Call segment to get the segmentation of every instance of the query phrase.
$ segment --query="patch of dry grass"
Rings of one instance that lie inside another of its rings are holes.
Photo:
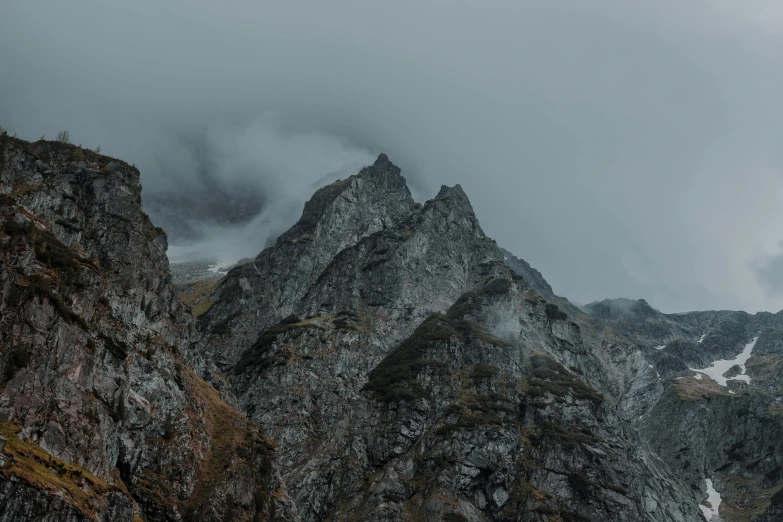
[[[103,494],[120,490],[121,489],[93,475],[84,469],[71,463],[67,463],[53,456],[37,445],[19,438],[20,427],[8,421],[0,421],[0,433],[8,440],[4,450],[7,457],[7,463],[2,469],[2,474],[8,478],[14,477],[47,492],[63,494],[63,500],[75,507],[91,520],[97,520],[95,512]]]
[[[757,515],[765,511],[770,505],[772,496],[780,486],[765,489],[760,487],[762,476],[750,479],[731,473],[723,478],[724,487],[721,493],[724,501],[720,507],[720,514],[723,520],[730,522],[749,522]]]
[[[261,454],[265,466],[256,470],[260,476],[268,474],[274,445],[260,430],[222,400],[218,391],[188,369],[182,367],[183,374],[198,405],[202,411],[201,418],[205,421],[210,441],[210,445],[207,458],[203,461],[196,475],[196,487],[184,507],[183,512],[193,516],[215,500],[215,490],[231,482],[231,475],[236,472],[237,466],[248,465]]]
[[[173,289],[179,301],[186,305],[190,306],[193,316],[198,317],[207,312],[214,303],[212,294],[220,279],[206,279],[188,283],[173,285]]]
[[[702,376],[700,380],[693,376],[688,376],[674,380],[673,384],[678,396],[681,400],[694,401],[703,399],[714,396],[723,396],[732,397],[733,395],[729,393],[718,384],[706,375],[700,374]]]

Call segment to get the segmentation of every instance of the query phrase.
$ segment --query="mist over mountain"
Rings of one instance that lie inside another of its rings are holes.
[[[27,2],[12,0],[0,5],[0,121],[10,132],[31,140],[69,128],[75,142],[125,159],[142,170],[145,205],[174,238],[238,236],[234,243],[261,245],[292,223],[317,180],[386,151],[405,169],[417,200],[424,202],[443,184],[461,183],[483,216],[484,227],[505,246],[540,268],[557,292],[585,303],[612,297],[642,297],[661,310],[721,309],[776,310],[783,306],[779,290],[781,157],[777,139],[782,130],[778,94],[783,86],[776,51],[781,45],[780,6],[767,0],[630,3],[619,0],[544,2],[410,2],[371,6],[363,2],[234,2],[230,8],[209,2],[88,0]],[[225,223],[246,223],[251,213],[261,227],[227,229]]]
[[[196,136],[175,134],[169,142],[165,152],[154,158],[153,171],[156,175],[146,189],[144,199],[145,207],[155,221],[168,231],[171,244],[169,254],[172,261],[193,260],[211,260],[227,266],[245,257],[253,256],[292,224],[298,216],[305,195],[334,180],[347,177],[373,158],[368,152],[349,142],[319,133],[286,131],[268,117],[237,126],[214,129]]]

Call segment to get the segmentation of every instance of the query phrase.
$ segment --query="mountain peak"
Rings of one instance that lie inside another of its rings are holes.
[[[503,520],[525,508],[531,513],[587,513],[603,519],[697,522],[694,493],[705,475],[725,468],[724,450],[711,462],[703,447],[753,448],[753,455],[764,455],[781,425],[774,418],[739,413],[775,404],[777,366],[770,367],[766,384],[753,359],[735,395],[691,374],[689,360],[707,368],[716,357],[733,356],[761,327],[741,318],[720,325],[710,319],[655,317],[646,301],[614,300],[590,305],[614,321],[612,336],[605,320],[586,321],[526,263],[502,252],[483,232],[462,186],[445,186],[422,207],[413,201],[401,171],[383,154],[357,174],[319,189],[305,205],[300,220],[275,243],[213,285],[188,288],[207,304],[196,321],[174,300],[166,271],[165,236],[142,214],[138,172],[98,157],[88,164],[77,147],[20,142],[0,135],[0,159],[10,182],[0,204],[0,276],[11,290],[0,293],[4,329],[0,357],[0,441],[8,440],[0,459],[8,462],[0,476],[0,503],[8,520],[36,521],[57,502],[65,507],[49,519],[181,520],[212,508],[214,522],[275,516],[285,520],[346,520],[359,511],[364,518],[398,521],[407,509],[418,519]],[[707,395],[726,419],[747,418],[754,437],[723,428],[705,447],[703,430],[678,430],[701,412],[700,424],[717,423],[700,401]],[[657,461],[630,423],[643,427],[674,468],[684,447],[705,467],[679,469],[687,484]],[[517,484],[551,485],[549,476],[531,479],[530,469],[556,468],[558,486],[537,497],[517,494]],[[782,455],[775,446],[768,464],[747,464],[774,476]],[[649,497],[656,502],[643,519],[636,507]],[[75,398],[65,410],[57,390],[64,390]],[[481,463],[482,473],[461,470],[466,461]],[[777,345],[762,338],[755,356]],[[180,474],[180,462],[193,463],[191,475]],[[152,376],[149,384],[137,385],[139,372]],[[522,277],[510,277],[503,257]],[[485,444],[487,434],[497,434],[499,444]],[[61,372],[48,371],[56,361],[65,361]],[[658,403],[665,386],[677,388]],[[730,450],[731,467],[744,472]],[[613,449],[593,460],[595,449]],[[45,171],[47,184],[36,184]],[[242,472],[242,485],[231,479]]]
[[[450,187],[446,185],[442,185],[435,199],[439,199],[451,197],[456,197],[464,200],[469,203],[469,199],[466,194],[462,188],[460,184],[455,184],[454,186]]]
[[[371,219],[379,213],[384,216],[396,216],[392,221],[398,220],[412,212],[414,203],[405,179],[401,174],[401,170],[389,160],[387,154],[380,154],[373,164],[364,168],[357,174],[343,180],[336,181],[317,190],[313,196],[305,204],[301,218],[292,228],[278,238],[278,242],[292,239],[300,236],[313,234],[318,224],[334,212],[334,205],[342,206],[341,199],[364,209],[364,211],[356,210],[356,216],[351,219],[366,220]]]
[[[624,298],[617,298],[613,299],[605,299],[599,302],[595,302],[585,305],[584,309],[590,315],[597,318],[605,320],[616,320],[631,317],[638,317],[653,316],[660,312],[653,308],[643,299],[635,300]]]
[[[458,184],[451,187],[443,185],[434,199],[437,201],[445,201],[452,207],[456,206],[461,207],[473,213],[473,209],[468,197],[460,185]]]
[[[385,153],[380,153],[375,161],[372,166],[375,168],[384,167],[391,167],[398,168],[393,164]]]
[[[376,159],[374,163],[364,168],[359,172],[358,176],[388,176],[394,178],[401,178],[404,183],[404,179],[401,175],[401,169],[391,161],[385,153],[381,153]]]

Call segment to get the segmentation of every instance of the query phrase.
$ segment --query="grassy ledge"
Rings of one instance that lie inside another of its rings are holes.
[[[19,479],[41,490],[51,493],[61,493],[64,501],[72,505],[91,520],[97,520],[95,511],[101,503],[101,497],[106,493],[122,491],[120,489],[93,475],[79,466],[65,462],[53,456],[37,445],[23,440],[18,435],[22,429],[12,422],[0,421],[0,433],[8,440],[4,450],[7,460],[2,469],[2,474],[7,478]]]

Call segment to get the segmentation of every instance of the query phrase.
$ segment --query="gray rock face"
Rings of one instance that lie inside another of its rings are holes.
[[[666,315],[652,309],[645,303],[626,300],[608,300],[585,307],[589,312],[601,319],[602,341],[596,348],[611,375],[616,376],[615,385],[622,406],[641,434],[672,469],[703,499],[707,498],[705,480],[710,479],[722,497],[721,516],[726,521],[778,520],[783,502],[783,446],[778,438],[782,428],[783,398],[781,383],[783,335],[781,314],[714,311]],[[733,361],[755,340],[744,370],[738,362],[717,363],[721,371],[708,370],[719,361]],[[714,379],[723,376],[725,384]]]
[[[27,143],[0,135],[0,243],[3,247],[0,274],[0,429],[4,441],[0,479],[0,520],[50,520],[161,521],[191,519],[219,521],[267,514],[286,503],[270,462],[274,443],[230,406],[192,370],[202,371],[203,363],[191,346],[199,338],[192,319],[174,297],[167,268],[165,233],[153,226],[141,209],[138,171],[127,165],[73,146],[50,142]]]
[[[397,476],[396,493],[408,503],[401,503],[400,512],[419,513],[426,519],[449,515],[486,520],[536,520],[542,513],[596,520],[610,516],[612,520],[696,520],[695,503],[679,482],[668,476],[668,469],[638,439],[601,394],[580,379],[578,366],[572,372],[557,360],[575,360],[572,354],[579,337],[562,338],[557,327],[563,320],[548,318],[544,302],[526,299],[527,284],[498,277],[486,285],[461,297],[444,316],[432,316],[371,372],[366,388],[372,394],[377,426],[367,442],[375,472],[380,468],[379,482]],[[362,507],[370,513],[383,513],[389,501],[378,495]]]
[[[432,312],[446,310],[467,289],[479,284],[502,266],[495,244],[485,237],[461,188],[443,188],[437,197],[397,227],[375,233],[337,255],[298,304],[299,319],[291,319],[261,334],[232,370],[229,379],[240,404],[253,420],[272,430],[269,434],[277,441],[280,461],[291,467],[307,463],[301,475],[285,476],[290,492],[301,482],[312,481],[309,467],[326,468],[340,464],[346,448],[352,444],[352,434],[334,428],[355,423],[355,410],[368,407],[361,388],[368,374],[394,344],[401,340]],[[312,489],[324,487],[319,483],[302,490],[298,497],[300,503],[314,510],[311,516],[322,516],[322,508],[313,500],[326,493]],[[337,470],[350,481],[362,470]],[[302,430],[302,426],[312,426],[312,430]]]
[[[504,263],[516,273],[524,278],[533,289],[540,295],[549,301],[555,301],[556,297],[551,287],[540,272],[523,259],[518,258],[512,253],[507,250],[501,248],[504,258]]]
[[[91,519],[66,501],[20,481],[9,480],[0,482],[0,505],[3,509],[0,513],[0,521],[7,522],[14,522],[22,520],[33,520],[47,522],[86,522]],[[130,520],[129,515],[132,511],[133,506],[124,495],[115,493],[107,499],[107,505],[103,507],[101,521],[122,520]]]
[[[384,156],[353,179],[352,206],[333,195],[345,189],[346,181],[324,189],[308,203],[300,223],[259,256],[254,264],[230,274],[213,295],[214,306],[198,322],[204,336],[199,351],[225,371],[216,375],[236,397],[238,406],[277,442],[276,463],[302,520],[700,520],[697,498],[639,438],[612,398],[597,392],[615,385],[604,376],[604,366],[571,318],[585,321],[591,319],[562,298],[556,298],[538,272],[523,264],[524,275],[510,270],[508,255],[484,235],[461,187],[443,187],[437,196],[420,207],[412,202],[395,167]],[[359,227],[338,216],[346,212],[358,216],[391,216]],[[381,183],[394,189],[363,197],[362,187],[375,185]]]

